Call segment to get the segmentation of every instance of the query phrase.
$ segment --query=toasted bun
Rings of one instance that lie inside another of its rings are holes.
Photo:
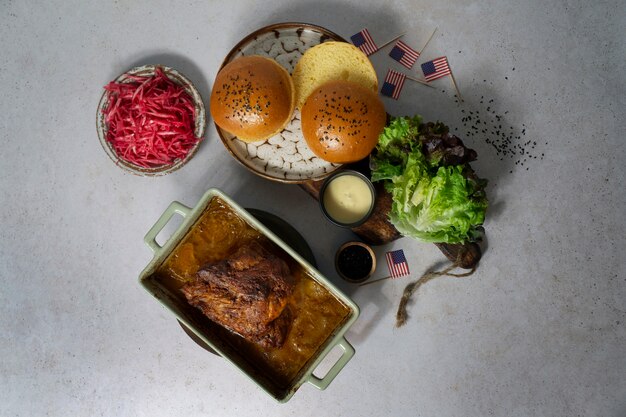
[[[353,82],[345,81],[331,81],[314,90],[304,103],[301,113],[301,122],[303,135],[309,147],[318,157],[333,163],[348,163],[360,160],[368,156],[375,146],[386,122],[386,113],[383,105],[376,93]]]
[[[264,140],[280,132],[290,120],[294,109],[295,91],[291,77],[286,69],[272,59],[260,56],[245,56],[234,60],[222,68],[216,78],[210,100],[210,112],[215,122],[219,127],[245,141],[250,142]]]
[[[349,43],[330,41],[315,46],[307,50],[297,63],[292,75],[296,89],[296,108],[301,109],[308,96],[318,87],[330,81],[337,80],[351,81],[375,92],[378,88],[378,81],[376,72],[369,59],[361,50]]]

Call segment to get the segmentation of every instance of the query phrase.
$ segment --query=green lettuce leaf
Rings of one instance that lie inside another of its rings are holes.
[[[371,158],[372,181],[385,181],[385,187],[392,196],[391,222],[404,235],[428,242],[458,243],[475,240],[479,236],[478,227],[484,222],[485,214],[488,205],[484,189],[487,181],[477,178],[467,163],[443,166],[442,150],[438,148],[435,153],[426,156],[421,147],[428,139],[422,134],[433,129],[421,124],[421,117],[396,117],[382,133],[376,149]]]

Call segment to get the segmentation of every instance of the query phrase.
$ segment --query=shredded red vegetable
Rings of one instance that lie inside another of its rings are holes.
[[[189,152],[201,139],[195,136],[195,107],[192,99],[182,86],[178,85],[168,78],[160,67],[156,67],[155,74],[149,77],[137,76],[128,76],[133,81],[125,83],[111,82],[103,88],[108,91],[108,105],[103,111],[108,129],[106,137],[118,156],[128,162],[144,168],[152,168],[170,165],[185,157]]]

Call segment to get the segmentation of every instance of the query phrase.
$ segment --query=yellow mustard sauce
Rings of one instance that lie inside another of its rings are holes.
[[[362,178],[350,174],[337,176],[329,182],[325,189],[323,197],[323,204],[329,216],[337,222],[347,224],[355,223],[362,219],[369,211],[373,202],[373,196],[371,190],[366,182]]]
[[[249,225],[219,198],[214,197],[208,207],[188,233],[181,241],[157,272],[160,281],[172,291],[178,291],[183,284],[192,280],[199,268],[207,263],[223,260],[236,251],[239,247],[253,239],[259,240],[266,248],[287,262],[295,282],[295,289],[288,303],[293,319],[290,330],[284,343],[280,348],[265,348],[244,339],[235,333],[221,332],[226,341],[239,352],[241,356],[281,388],[288,388],[303,368],[339,326],[347,319],[350,312],[349,308],[307,273],[305,269],[290,256]]]

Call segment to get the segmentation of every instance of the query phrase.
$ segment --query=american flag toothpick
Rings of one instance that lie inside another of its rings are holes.
[[[426,81],[430,82],[445,76],[451,74],[451,71],[447,59],[447,57],[443,56],[422,64],[421,65],[422,70],[425,77]]]
[[[390,52],[389,56],[403,65],[409,69],[411,69],[417,60],[421,55],[428,45],[434,36],[438,28],[435,28],[430,36],[423,46],[420,51],[415,50],[408,46],[404,41],[398,40]]]
[[[421,53],[413,49],[401,40],[398,40],[392,49],[389,54],[390,57],[409,69],[411,69],[419,57]]]
[[[392,251],[386,253],[386,258],[390,273],[391,277],[396,278],[403,276],[409,275],[409,269],[408,264],[406,258],[402,249]]]
[[[406,75],[392,69],[389,69],[386,76],[381,89],[381,94],[392,98],[396,100],[398,99],[406,78]]]
[[[352,43],[368,56],[374,53],[379,49],[376,45],[367,28],[364,29],[350,37]]]
[[[389,69],[384,80],[381,90],[381,94],[392,98],[397,100],[403,87],[405,80],[408,79],[414,81],[431,88],[435,88],[426,82],[422,80],[408,76],[392,69]]]
[[[377,46],[369,32],[367,28],[364,29],[355,34],[350,37],[352,43],[368,56],[376,52],[395,41],[404,35],[403,33],[395,37],[389,41],[380,46],[381,47]]]
[[[445,76],[450,75],[459,100],[463,101],[459,90],[453,75],[446,56],[442,56],[421,65],[422,71],[424,75],[427,82],[430,82]]]
[[[387,265],[388,265],[390,275],[389,276],[372,281],[361,284],[359,285],[362,286],[385,280],[391,278],[398,278],[404,276],[406,276],[410,274],[408,263],[402,249],[397,250],[388,252],[386,254]]]

